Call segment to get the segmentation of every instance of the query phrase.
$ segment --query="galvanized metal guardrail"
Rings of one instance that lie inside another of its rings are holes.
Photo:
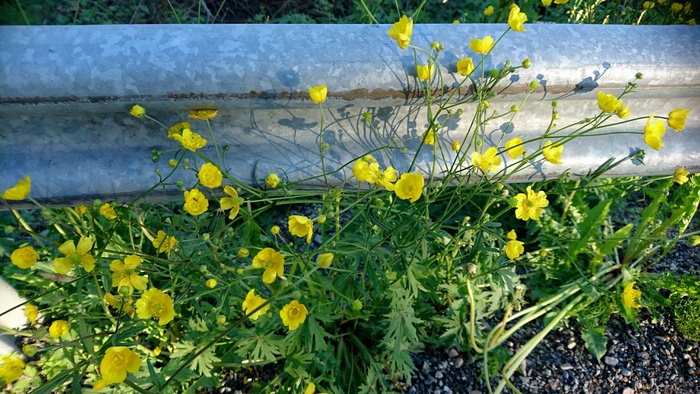
[[[168,171],[166,160],[152,162],[151,149],[172,153],[179,147],[152,123],[132,118],[127,111],[137,102],[167,125],[186,120],[189,108],[218,108],[219,116],[212,121],[219,145],[230,145],[224,163],[234,177],[254,185],[273,170],[293,181],[319,175],[319,107],[308,99],[308,87],[323,84],[328,85],[328,100],[324,103],[326,164],[332,170],[380,145],[361,115],[369,111],[385,143],[397,138],[409,151],[392,153],[397,170],[404,171],[427,126],[423,99],[416,90],[414,53],[400,50],[387,34],[388,25],[112,25],[104,26],[68,26],[0,27],[0,189],[4,190],[26,174],[32,177],[32,196],[44,202],[65,205],[87,202],[94,198],[128,200],[157,182],[154,170]],[[643,130],[644,119],[607,129],[619,134],[577,139],[566,144],[563,165],[537,165],[509,179],[513,182],[550,179],[565,171],[582,175],[612,157],[622,158],[641,148],[647,152],[644,164],[630,161],[611,170],[609,176],[669,174],[681,165],[691,172],[700,172],[700,26],[646,26],[529,24],[525,33],[509,32],[485,62],[485,70],[530,58],[533,67],[519,71],[498,89],[499,96],[489,101],[495,110],[504,111],[521,101],[531,80],[541,86],[522,109],[509,133],[528,139],[540,135],[550,121],[552,100],[559,100],[560,125],[597,114],[597,91],[618,94],[637,72],[645,74],[636,91],[624,99],[635,117],[654,112],[664,116],[677,107],[692,109],[683,132],[667,132],[663,149],[657,152],[647,148],[641,136],[624,133]],[[473,56],[468,41],[488,35],[498,37],[508,26],[501,24],[430,25],[415,25],[412,41],[423,48],[438,40],[446,49],[441,55],[441,72],[448,89],[460,79],[454,66],[458,58]],[[441,139],[446,143],[462,139],[477,105],[469,103],[460,119],[447,121]],[[182,198],[175,187],[157,190],[152,198]],[[418,164],[426,169],[433,152],[425,147]],[[351,176],[349,166],[331,178],[337,183]],[[488,124],[486,134],[500,133],[504,123]],[[193,129],[207,136],[205,123],[193,120]],[[174,178],[193,183],[192,173],[179,173]],[[212,156],[211,145],[203,151]]]

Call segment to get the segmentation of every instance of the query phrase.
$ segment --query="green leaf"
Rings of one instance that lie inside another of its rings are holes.
[[[605,335],[605,326],[591,326],[581,331],[581,335],[584,341],[586,349],[599,361],[604,355],[607,351],[607,339]]]
[[[579,228],[580,240],[572,240],[567,253],[572,257],[587,245],[589,240],[590,240],[599,234],[599,229],[603,222],[606,218],[611,204],[613,200],[609,199],[601,202],[589,211],[584,221],[580,224]]]

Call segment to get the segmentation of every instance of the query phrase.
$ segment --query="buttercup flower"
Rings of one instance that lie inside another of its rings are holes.
[[[563,145],[555,144],[548,140],[545,144],[543,150],[543,154],[546,160],[553,164],[560,165],[562,164],[561,158],[563,149]]]
[[[526,13],[520,12],[520,8],[516,5],[513,5],[510,10],[508,20],[508,24],[514,32],[525,32],[523,25],[527,20]]]
[[[434,65],[429,63],[430,64],[422,65],[417,65],[416,68],[416,72],[417,76],[420,81],[429,81],[430,79],[433,75],[435,70],[435,66]]]
[[[75,209],[78,214],[82,216],[83,215],[84,215],[88,212],[88,208],[86,205],[82,204],[79,204]]]
[[[618,98],[611,94],[606,94],[599,90],[597,100],[599,108],[604,112],[609,113],[616,112],[622,108],[623,104]]]
[[[654,2],[650,1],[646,1],[644,2],[643,3],[643,8],[646,10],[653,8],[654,8],[655,4]]]
[[[308,313],[308,311],[304,305],[299,303],[297,300],[292,300],[289,304],[285,305],[280,312],[280,316],[284,325],[289,327],[289,330],[296,330],[300,324],[304,322]]]
[[[631,112],[628,106],[623,106],[618,110],[616,112],[617,116],[621,119],[623,119],[627,117],[631,114]]]
[[[205,285],[206,287],[211,289],[215,288],[217,284],[217,280],[213,278],[209,278],[211,279],[206,280]]]
[[[184,207],[185,211],[194,216],[197,216],[207,211],[209,203],[205,196],[197,189],[195,188],[191,190],[184,192],[184,201],[185,199]]]
[[[436,138],[435,132],[431,126],[424,134],[424,140],[425,144],[429,145],[434,146]]]
[[[173,320],[175,315],[173,301],[167,294],[155,288],[151,288],[143,293],[140,299],[136,301],[136,313],[140,319],[150,319],[154,317],[159,319],[159,325],[164,325]]]
[[[251,289],[247,294],[245,299],[242,304],[242,308],[246,315],[251,314],[247,317],[254,321],[257,320],[260,316],[264,315],[270,308],[270,304],[263,306],[267,301],[261,297],[255,294],[255,290]],[[255,310],[260,307],[262,307],[256,311]],[[254,311],[255,313],[249,314]]]
[[[113,220],[117,218],[117,216],[116,212],[113,207],[108,203],[106,203],[101,206],[99,211],[101,215],[102,215],[109,220]]]
[[[201,184],[209,188],[216,188],[221,186],[223,178],[222,174],[218,168],[214,164],[210,163],[206,163],[202,165],[198,173],[198,178]]]
[[[73,240],[65,241],[57,250],[66,257],[56,258],[53,263],[53,266],[57,273],[64,275],[71,269],[76,267],[79,265],[83,267],[86,272],[91,272],[94,268],[95,264],[95,260],[89,252],[93,245],[93,241],[89,238],[85,237],[81,237],[76,248]]]
[[[179,122],[172,126],[168,131],[168,135],[167,137],[171,139],[175,139],[175,135],[178,135],[182,136],[183,131],[186,129],[191,129],[191,126],[189,122]]]
[[[483,155],[476,151],[472,153],[471,157],[472,161],[472,165],[480,169],[485,175],[489,171],[497,172],[498,168],[497,168],[501,163],[501,158],[496,155],[498,150],[494,147],[489,147]]]
[[[31,304],[25,304],[25,306],[24,313],[30,323],[30,325],[34,326],[38,317],[38,309],[35,305]]]
[[[569,0],[554,0],[554,3],[560,5],[567,4]]]
[[[201,137],[198,133],[193,132],[188,128],[182,129],[182,134],[173,134],[172,137],[175,140],[181,143],[184,148],[193,152],[205,146],[207,142],[207,140]]]
[[[655,150],[659,150],[663,145],[662,137],[665,135],[665,126],[661,120],[653,121],[655,114],[651,114],[646,123],[644,130],[644,140],[651,148]]]
[[[457,61],[456,68],[457,66],[457,71],[463,76],[468,76],[473,72],[475,68],[471,57],[466,57],[468,58],[463,58]]]
[[[424,179],[422,175],[416,172],[417,173],[404,173],[395,185],[395,192],[398,198],[404,200],[408,199],[412,203],[419,199],[422,193],[422,189],[424,185]]]
[[[315,394],[316,385],[312,382],[310,382],[304,391],[304,394]]]
[[[168,258],[170,258],[170,253],[177,243],[177,241],[174,236],[168,236],[163,230],[159,230],[156,237],[152,242],[153,246],[157,249],[157,253],[166,253]]]
[[[296,215],[291,215],[288,219],[288,225],[290,233],[298,237],[306,238],[307,243],[310,243],[312,238],[313,232],[313,222],[308,218],[304,216]]]
[[[369,179],[370,175],[370,171],[369,164],[365,161],[359,158],[354,164],[352,168],[353,174],[358,181],[365,181]]]
[[[635,282],[634,281],[627,284],[624,289],[621,295],[623,305],[629,308],[639,308],[642,306],[635,302],[637,298],[641,297],[641,291],[634,289]]]
[[[515,197],[517,201],[515,214],[517,219],[521,219],[526,221],[530,219],[539,220],[543,213],[543,208],[548,206],[549,204],[547,197],[544,191],[540,191],[536,193],[532,190],[531,186],[526,187],[526,194],[520,193]]]
[[[120,290],[120,294],[122,294],[121,288],[127,289],[126,294],[131,294],[134,288],[141,291],[146,290],[148,281],[147,277],[139,276],[136,268],[141,264],[142,259],[136,255],[132,255],[125,258],[123,262],[120,260],[113,260],[110,265],[110,269],[112,272],[112,287],[118,287]]]
[[[489,5],[483,12],[485,16],[489,16],[493,14],[494,12],[494,7],[491,5]]]
[[[232,187],[227,184],[224,188],[224,193],[231,197],[225,197],[221,198],[219,202],[221,209],[226,210],[230,209],[229,218],[231,221],[236,217],[240,210],[240,206],[243,201],[238,197],[238,192]]]
[[[512,230],[506,235],[509,240],[506,244],[504,248],[507,256],[510,260],[513,260],[520,256],[524,251],[524,243],[520,241],[517,241],[517,236],[514,230]]]
[[[683,6],[682,4],[675,2],[671,4],[671,11],[675,13],[676,13],[682,10]]]
[[[457,141],[455,141],[451,144],[451,148],[454,152],[458,152],[461,148],[461,142]]]
[[[685,183],[689,180],[688,176],[689,174],[685,169],[685,167],[680,167],[674,171],[673,178],[674,182],[675,182],[681,185]]]
[[[378,163],[371,163],[369,166],[370,171],[370,175],[367,181],[371,184],[378,183],[389,191],[393,191],[395,186],[394,187],[394,182],[396,182],[398,175],[396,171],[393,167],[389,166],[386,170],[382,171],[381,170]]]
[[[280,232],[280,227],[276,225],[275,225],[271,227],[270,232],[273,235],[278,235]]]
[[[516,159],[521,156],[524,152],[524,147],[522,138],[518,137],[515,137],[505,143],[506,152],[512,159]]]
[[[668,120],[667,122],[669,126],[677,132],[684,130],[687,117],[691,111],[689,109],[677,108],[670,112],[668,116]]]
[[[110,293],[106,293],[103,298],[105,302],[114,308],[123,312],[131,317],[133,317],[135,310],[131,304],[133,303],[133,299],[129,296],[124,296],[120,299],[119,299]]]
[[[273,283],[278,276],[282,276],[284,272],[284,257],[278,252],[271,248],[267,247],[258,252],[251,263],[254,268],[265,268],[262,277],[263,283]]]
[[[137,118],[141,118],[145,117],[146,113],[145,108],[137,104],[130,109],[130,114],[133,116]]]
[[[49,334],[52,338],[57,339],[65,335],[69,332],[70,326],[67,321],[63,320],[57,320],[53,322],[49,328]]]
[[[0,196],[6,200],[20,201],[28,197],[30,193],[31,189],[31,180],[29,176],[25,175],[24,179],[19,181],[12,187],[7,190]]]
[[[109,384],[121,383],[126,379],[127,373],[135,373],[140,369],[141,361],[138,355],[134,352],[126,347],[118,346],[107,348],[103,358],[100,364],[100,371],[103,381]]]
[[[199,110],[190,110],[189,113],[190,118],[195,119],[201,120],[205,120],[210,119],[216,117],[218,113],[218,109],[201,109]]]
[[[237,256],[240,258],[245,258],[249,257],[250,253],[248,249],[244,248],[240,248],[237,253]]]
[[[40,256],[34,249],[32,246],[24,246],[26,247],[19,248],[12,252],[11,256],[11,262],[16,266],[22,269],[27,269],[34,265],[38,260]]]
[[[553,0],[541,0],[541,2],[545,7],[549,7],[551,5],[552,1]]]
[[[318,255],[317,259],[317,263],[320,267],[324,268],[328,268],[331,264],[335,255],[332,253],[323,253]]]
[[[12,353],[11,354],[2,356],[0,363],[0,378],[4,380],[5,385],[9,384],[17,380],[22,376],[24,372],[25,364],[20,356],[16,354]]]
[[[475,39],[471,40],[469,45],[472,50],[473,51],[478,54],[482,54],[486,55],[493,47],[493,38],[490,36],[486,36],[482,39]]]
[[[403,15],[398,22],[394,23],[392,27],[389,29],[388,34],[391,38],[397,41],[398,45],[401,49],[406,49],[410,43],[410,39],[412,34],[413,21],[408,19],[406,15]]]
[[[279,176],[275,173],[270,173],[266,179],[265,181],[267,185],[271,187],[272,188],[276,188],[280,181],[280,180]]]
[[[309,88],[309,94],[312,101],[317,104],[321,104],[321,103],[325,102],[327,95],[327,87],[324,85],[320,85],[313,87]]]

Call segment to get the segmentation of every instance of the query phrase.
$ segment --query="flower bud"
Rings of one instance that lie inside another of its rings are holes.
[[[642,80],[643,78],[643,74],[641,72],[637,72],[639,73],[636,73],[635,78],[639,80]]]
[[[213,289],[217,284],[217,280],[212,278],[210,279],[208,279],[205,283],[206,287]]]
[[[490,70],[490,77],[492,78],[496,78],[498,77],[500,73],[499,70],[495,69],[491,69],[493,70]]]
[[[368,122],[372,120],[372,114],[370,112],[366,112],[364,113],[363,114],[363,119]]]
[[[520,108],[518,105],[512,105],[511,107],[511,111],[514,112],[518,112]]]
[[[529,83],[529,87],[532,91],[533,90],[537,89],[538,85],[538,82],[536,81],[532,81]]]
[[[22,347],[22,351],[25,355],[29,357],[33,357],[37,352],[38,350],[37,346],[28,344]]]
[[[463,109],[459,108],[460,109],[457,109],[456,113],[458,116],[463,114]]]
[[[174,159],[170,159],[168,162],[168,164],[171,168],[175,168],[178,164],[177,160]]]
[[[249,257],[250,253],[248,249],[244,248],[242,248],[238,250],[237,255],[240,258],[245,258]]]
[[[271,227],[270,232],[274,235],[278,235],[280,232],[280,227],[276,225],[275,225]]]
[[[322,224],[326,222],[327,218],[325,215],[322,215],[317,218],[317,223]]]
[[[354,300],[352,303],[352,309],[355,311],[359,311],[362,309],[363,305],[363,303],[359,300]]]
[[[523,60],[521,65],[524,69],[528,69],[531,65],[531,62],[529,58],[527,58]]]
[[[226,316],[224,315],[218,315],[216,319],[217,323],[221,325],[225,324],[227,320]]]

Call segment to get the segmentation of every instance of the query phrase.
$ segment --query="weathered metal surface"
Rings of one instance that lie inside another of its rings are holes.
[[[413,51],[401,51],[387,35],[387,25],[115,25],[87,26],[0,27],[0,187],[1,191],[28,173],[33,179],[32,196],[44,201],[69,204],[97,198],[128,200],[156,182],[155,168],[167,175],[167,159],[179,148],[157,125],[131,117],[127,112],[135,102],[145,106],[149,113],[168,125],[186,120],[189,108],[219,108],[219,116],[212,121],[218,144],[231,146],[224,160],[232,176],[249,183],[259,182],[272,170],[294,181],[320,174],[318,151],[320,111],[308,98],[308,87],[320,84],[328,85],[328,101],[324,104],[326,163],[330,170],[340,169],[330,179],[337,183],[349,178],[351,168],[340,166],[393,139],[408,152],[393,151],[390,157],[380,155],[385,166],[391,161],[399,171],[405,171],[427,125],[425,105],[416,84]],[[489,100],[492,109],[503,112],[521,101],[531,80],[541,85],[507,129],[507,138],[522,136],[534,148],[551,115],[551,101],[558,100],[561,126],[597,114],[596,92],[619,93],[637,72],[645,73],[637,91],[623,99],[632,110],[632,118],[652,113],[664,116],[677,107],[691,108],[685,131],[676,133],[668,129],[661,152],[648,149],[639,133],[644,127],[645,119],[603,129],[617,134],[573,140],[565,145],[563,166],[536,165],[510,178],[511,183],[552,178],[567,170],[576,175],[594,169],[610,157],[622,158],[639,149],[647,150],[644,165],[627,162],[611,171],[610,176],[669,174],[680,165],[692,172],[700,172],[700,28],[693,26],[613,26],[529,24],[525,33],[508,32],[485,62],[487,70],[531,58],[532,68],[519,71],[497,89],[499,96]],[[456,59],[473,55],[468,40],[489,35],[499,37],[507,25],[418,25],[414,27],[413,42],[424,47],[437,40],[446,47],[440,58],[444,89],[452,89],[459,79],[455,69]],[[440,134],[446,158],[454,157],[448,143],[464,138],[476,104],[465,104],[460,119],[449,120]],[[488,138],[498,139],[506,121],[489,124],[483,130]],[[431,147],[423,147],[418,164],[426,172],[433,157]],[[370,111],[381,138],[380,143],[361,116]],[[181,197],[175,186],[157,190],[163,199]],[[204,122],[192,119],[193,130],[211,140]],[[194,183],[194,174],[181,172],[169,179]],[[160,163],[151,162],[151,148],[166,151]],[[214,158],[211,144],[202,152]]]

